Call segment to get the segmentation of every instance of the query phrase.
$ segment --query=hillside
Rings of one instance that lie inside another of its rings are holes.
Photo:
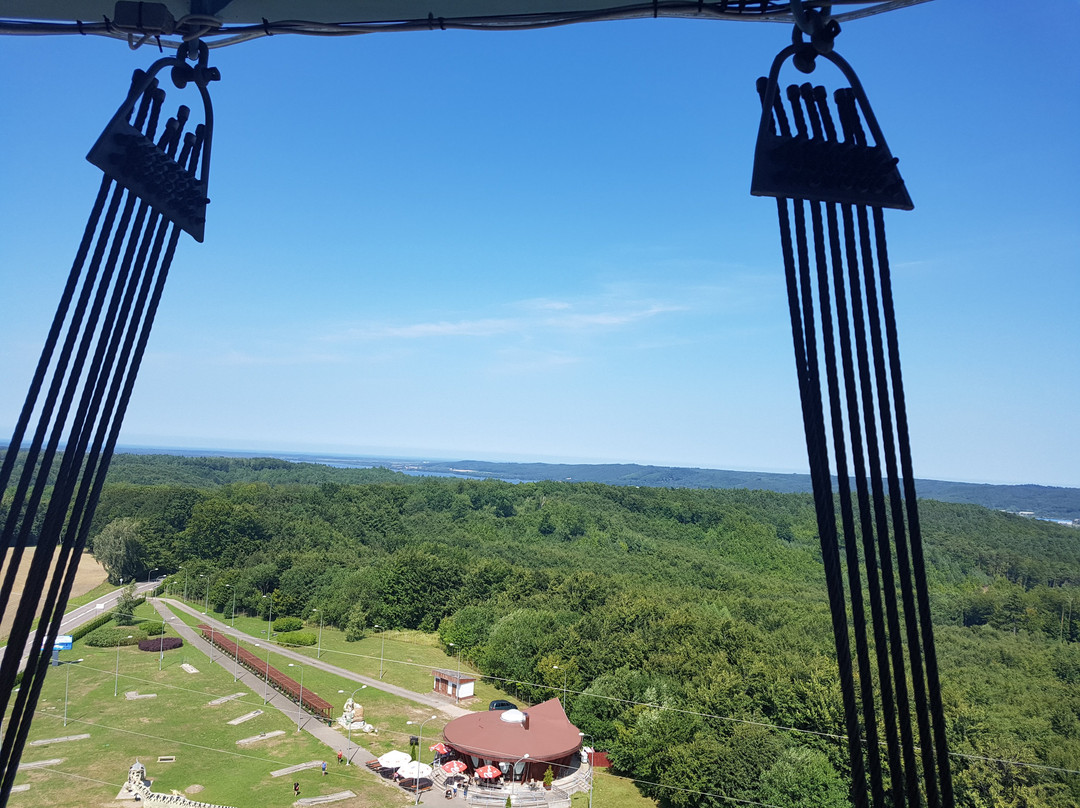
[[[392,475],[383,481],[362,484],[233,482],[222,485],[107,485],[91,542],[98,559],[135,564],[123,574],[145,574],[145,566],[176,572],[169,581],[183,587],[207,581],[210,603],[262,615],[311,615],[360,639],[378,626],[435,632],[445,649],[453,648],[509,694],[533,703],[564,690],[570,718],[663,808],[755,801],[784,806],[846,804],[846,755],[817,733],[834,733],[841,721],[838,679],[812,501],[806,494],[551,482],[521,483]],[[1073,609],[1080,574],[1080,551],[1074,529],[966,505],[926,502],[923,523],[950,745],[956,754],[1029,763],[1054,770],[955,757],[952,764],[961,807],[985,806],[982,794],[996,794],[996,804],[1062,808],[1080,803],[1080,728],[1080,609]],[[689,799],[695,789],[723,793],[724,801]],[[226,465],[213,474],[239,474],[244,465]]]

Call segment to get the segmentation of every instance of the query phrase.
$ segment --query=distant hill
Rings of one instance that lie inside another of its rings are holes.
[[[500,479],[511,481],[542,481],[591,482],[622,486],[766,490],[781,493],[810,493],[810,475],[625,464],[566,464],[493,462],[477,460],[431,461],[352,456],[201,450],[120,448],[108,473],[110,482],[215,486],[238,482],[265,482],[274,484],[365,483],[389,481],[401,474]],[[994,510],[1032,514],[1039,519],[1080,520],[1080,489],[1034,485],[995,485],[920,479],[915,482],[920,497],[944,502],[979,505]]]
[[[473,460],[410,463],[409,467],[418,471],[518,480],[551,480],[595,482],[614,485],[685,488],[759,489],[785,493],[806,493],[811,491],[811,480],[808,474],[787,474],[621,464],[596,464],[498,463]],[[992,509],[1013,512],[1032,512],[1039,518],[1072,520],[1080,518],[1080,489],[1032,485],[993,485],[918,479],[916,485],[919,497],[947,502],[979,505]]]

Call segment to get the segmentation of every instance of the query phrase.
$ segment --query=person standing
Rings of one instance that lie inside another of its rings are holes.
[[[322,766],[321,764],[322,772],[323,776],[326,776],[327,772],[327,765],[325,761],[322,761]]]
[[[293,786],[294,790],[294,795],[298,797],[300,793],[300,786],[299,782],[294,782]]]
[[[337,759],[339,764],[342,764],[344,762],[343,757],[343,751],[339,749],[337,753]]]

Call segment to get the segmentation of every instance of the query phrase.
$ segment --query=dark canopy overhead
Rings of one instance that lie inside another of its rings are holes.
[[[162,0],[156,3],[107,0],[7,0],[0,7],[0,34],[95,34],[136,41],[140,37],[176,37],[175,41],[164,40],[162,44],[176,44],[181,39],[204,38],[212,47],[280,33],[334,36],[390,31],[465,29],[472,30],[515,30],[583,22],[648,17],[667,17],[794,22],[791,0],[715,0],[711,2],[664,0],[630,3],[613,0],[381,0]],[[923,0],[833,0],[830,15],[841,22],[927,1]]]

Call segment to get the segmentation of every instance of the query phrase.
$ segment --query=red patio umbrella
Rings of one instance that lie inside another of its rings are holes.
[[[493,779],[501,776],[502,772],[495,766],[488,765],[479,768],[475,771],[477,776],[484,779]]]
[[[454,760],[443,764],[441,768],[448,774],[458,774],[464,772],[468,767],[464,761],[458,760]]]
[[[446,754],[452,750],[443,743],[439,742],[434,745],[429,747],[429,751],[433,751],[437,754],[441,756]]]

